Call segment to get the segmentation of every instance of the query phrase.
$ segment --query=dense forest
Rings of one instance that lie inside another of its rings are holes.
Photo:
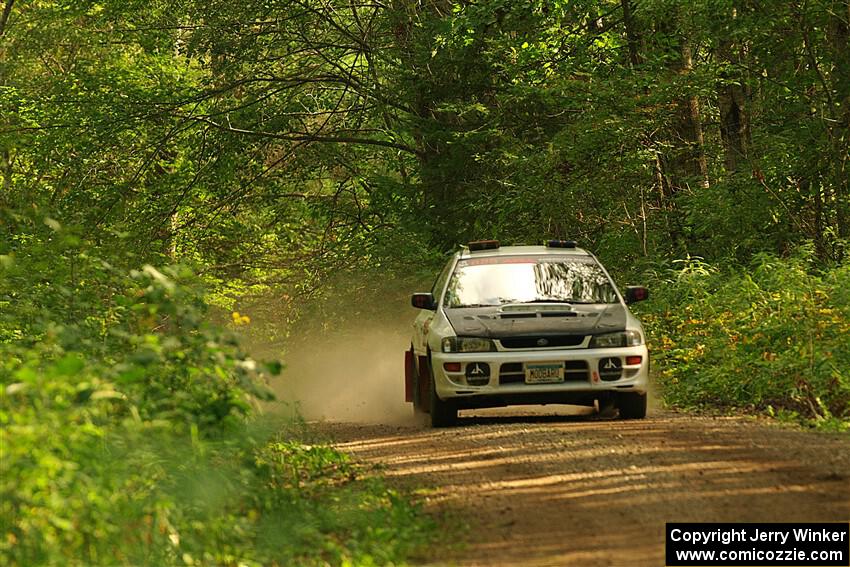
[[[446,252],[473,238],[497,238],[506,243],[537,243],[546,238],[573,238],[598,255],[621,283],[647,283],[654,297],[639,313],[647,324],[660,392],[670,407],[759,413],[826,429],[850,428],[850,4],[847,0],[588,0],[564,1],[248,0],[241,2],[174,0],[2,0],[0,23],[0,559],[13,564],[190,564],[384,563],[401,561],[426,541],[430,528],[410,503],[330,449],[300,443],[252,417],[280,363],[255,361],[239,346],[238,333],[262,319],[264,335],[283,337],[301,309],[342,275],[384,282],[432,274]],[[217,495],[199,504],[187,484],[198,477]],[[273,299],[257,314],[241,307],[260,297]]]

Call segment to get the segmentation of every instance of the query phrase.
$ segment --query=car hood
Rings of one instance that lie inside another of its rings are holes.
[[[444,313],[458,336],[493,338],[528,335],[569,334],[595,334],[625,330],[628,317],[626,307],[618,302],[614,304],[573,305],[563,304],[512,304],[488,307],[447,308]]]

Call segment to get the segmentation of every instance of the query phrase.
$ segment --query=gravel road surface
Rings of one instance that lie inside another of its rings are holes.
[[[456,428],[436,430],[414,425],[369,425],[324,422],[319,426],[340,448],[366,463],[381,465],[392,482],[416,491],[441,523],[442,539],[459,544],[440,548],[422,562],[441,565],[664,565],[664,522],[749,522],[850,521],[850,435],[813,433],[739,418],[706,418],[656,411],[643,421],[598,420],[592,416],[523,414],[513,411],[467,413]]]

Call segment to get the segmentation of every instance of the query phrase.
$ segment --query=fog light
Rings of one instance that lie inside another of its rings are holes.
[[[466,364],[466,373],[465,371],[466,379],[468,384],[478,386],[487,384],[490,379],[490,368],[488,363],[482,362],[474,362]]]
[[[638,355],[634,356],[627,356],[626,359],[626,364],[629,365],[637,365],[641,363],[642,361],[642,356]]]
[[[444,363],[444,369],[449,372],[460,372],[461,370],[461,363],[459,362],[448,362]]]
[[[600,377],[604,381],[610,381],[619,380],[622,375],[622,360],[618,357],[610,357],[608,358],[604,358],[599,360],[598,368]]]

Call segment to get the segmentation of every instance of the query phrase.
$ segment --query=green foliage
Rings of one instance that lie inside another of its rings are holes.
[[[644,316],[650,336],[654,359],[660,368],[657,374],[665,401],[676,407],[728,410],[735,409],[791,417],[803,422],[826,428],[850,429],[850,343],[846,340],[850,332],[850,262],[819,272],[813,271],[811,248],[804,248],[791,258],[781,259],[768,255],[759,255],[748,269],[721,271],[693,258],[672,270],[648,307],[650,312]]]
[[[0,345],[4,350],[2,373],[4,383],[15,385],[19,400],[39,411],[39,400],[73,401],[58,393],[44,398],[39,394],[45,387],[75,388],[77,400],[110,399],[111,410],[118,414],[134,413],[144,420],[162,416],[204,428],[222,427],[250,412],[249,399],[267,397],[257,378],[257,365],[238,350],[235,339],[204,321],[206,308],[188,270],[177,265],[159,270],[147,264],[140,270],[125,270],[98,256],[100,251],[84,242],[53,219],[45,218],[46,227],[33,226],[20,216],[16,233],[11,235],[0,282],[0,299],[6,306],[0,318]],[[53,384],[59,376],[67,376],[59,386]]]
[[[432,537],[432,526],[404,496],[386,487],[376,475],[350,463],[346,456],[330,448],[274,439],[270,428],[280,429],[280,422],[241,428],[218,440],[174,434],[162,424],[141,423],[89,426],[82,432],[76,423],[53,422],[53,430],[39,438],[45,447],[32,446],[33,436],[18,437],[22,429],[15,426],[2,443],[12,451],[4,451],[0,531],[4,538],[0,550],[4,565],[205,565],[216,564],[273,565],[373,565],[398,564],[420,550]]]
[[[153,1],[149,3],[104,1],[82,5],[66,2],[15,2],[0,56],[0,152],[5,201],[13,208],[49,204],[95,239],[114,232],[130,235],[143,251],[203,265],[203,276],[232,302],[243,283],[314,288],[338,268],[380,254],[387,241],[423,242],[441,251],[468,239],[491,235],[513,242],[534,242],[546,237],[574,237],[606,256],[629,260],[696,254],[717,262],[729,258],[744,262],[757,252],[783,253],[805,239],[814,241],[820,258],[840,259],[850,225],[848,170],[850,111],[846,11],[837,0],[779,3],[590,0],[520,4],[497,0],[436,6],[410,2],[362,6],[341,1],[297,4]],[[724,159],[735,153],[724,129],[724,95],[735,89],[741,141],[735,166]],[[704,157],[709,187],[680,162],[694,151]],[[682,112],[694,102],[702,142],[689,139]]]
[[[249,419],[258,400],[269,399],[266,370],[277,371],[280,364],[260,365],[242,352],[234,335],[208,323],[206,304],[189,269],[177,266],[128,270],[118,267],[126,258],[103,259],[103,251],[51,218],[14,215],[15,231],[6,233],[0,256],[0,563],[15,565],[63,564],[76,565],[341,564],[347,561],[364,565],[401,562],[427,540],[430,528],[413,505],[336,451],[324,446],[308,446],[280,436],[281,424],[267,424]]]

